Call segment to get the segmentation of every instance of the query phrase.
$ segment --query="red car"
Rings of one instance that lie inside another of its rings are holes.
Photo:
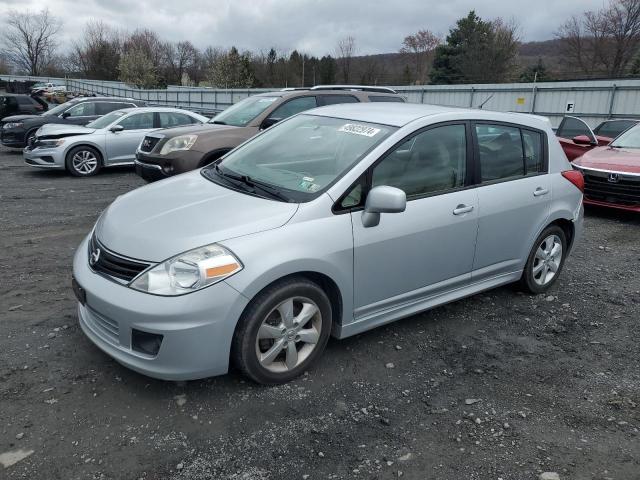
[[[582,172],[585,182],[584,203],[631,211],[640,212],[640,125],[636,125],[623,133],[612,141],[608,146],[594,148],[573,161],[574,168]]]
[[[556,131],[556,135],[568,159],[571,161],[579,157],[588,151],[596,147],[609,145],[613,139],[629,128],[637,124],[640,121],[633,119],[618,119],[608,120],[601,123],[593,130],[582,120],[576,117],[565,116]]]

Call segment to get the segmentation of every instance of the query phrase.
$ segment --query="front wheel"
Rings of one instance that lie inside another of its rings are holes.
[[[69,151],[66,157],[66,168],[73,176],[83,177],[95,175],[101,169],[101,157],[99,152],[94,148],[87,146],[81,146],[73,148]]]
[[[536,294],[544,293],[556,282],[564,264],[567,248],[566,236],[563,230],[555,224],[546,228],[537,239],[529,256],[520,282],[522,287],[529,292]]]
[[[278,384],[288,382],[302,373],[320,357],[327,343],[331,328],[332,320],[331,304],[325,292],[313,282],[302,278],[287,280],[269,287],[255,297],[242,315],[235,333],[232,346],[232,359],[242,372],[259,384]]]

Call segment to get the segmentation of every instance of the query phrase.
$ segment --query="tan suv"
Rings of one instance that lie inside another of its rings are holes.
[[[288,89],[251,96],[233,105],[217,115],[206,124],[162,129],[147,134],[136,151],[136,173],[147,181],[152,181],[192,170],[211,163],[259,132],[292,115],[317,107],[342,103],[373,102],[405,102],[404,98],[391,89],[384,87],[354,86],[334,86],[319,86],[301,89]]]

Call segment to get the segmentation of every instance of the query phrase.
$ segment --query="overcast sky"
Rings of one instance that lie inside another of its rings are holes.
[[[550,39],[559,25],[570,15],[601,7],[605,0],[474,0],[357,0],[25,0],[0,0],[0,24],[3,15],[9,10],[37,10],[46,7],[63,19],[62,43],[67,45],[81,34],[80,30],[87,20],[99,19],[116,28],[130,30],[140,27],[152,28],[164,39],[174,41],[189,40],[198,47],[213,46],[228,47],[234,44],[241,49],[266,50],[272,46],[285,50],[296,49],[313,55],[334,54],[337,41],[351,34],[356,40],[359,54],[397,52],[405,35],[421,29],[428,29],[444,37],[455,21],[473,9],[484,19],[496,18],[515,19],[521,27],[522,41]]]

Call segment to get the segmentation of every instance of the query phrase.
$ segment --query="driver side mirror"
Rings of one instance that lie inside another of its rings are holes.
[[[273,117],[269,117],[264,120],[263,121],[260,127],[261,131],[262,130],[266,129],[274,125],[280,121],[280,119]]]
[[[110,128],[111,133],[112,132],[115,133],[120,132],[124,130],[124,127],[121,125],[115,125]]]
[[[595,145],[596,143],[589,136],[585,135],[579,135],[574,137],[573,136],[572,140],[575,144],[582,145]]]
[[[64,119],[65,119],[71,116],[70,112],[68,111],[66,111],[62,113],[61,117]]]
[[[380,221],[380,213],[400,213],[406,210],[406,195],[403,190],[389,186],[378,186],[371,189],[367,196],[363,213],[362,214],[362,223],[365,228],[373,227],[378,225]]]

